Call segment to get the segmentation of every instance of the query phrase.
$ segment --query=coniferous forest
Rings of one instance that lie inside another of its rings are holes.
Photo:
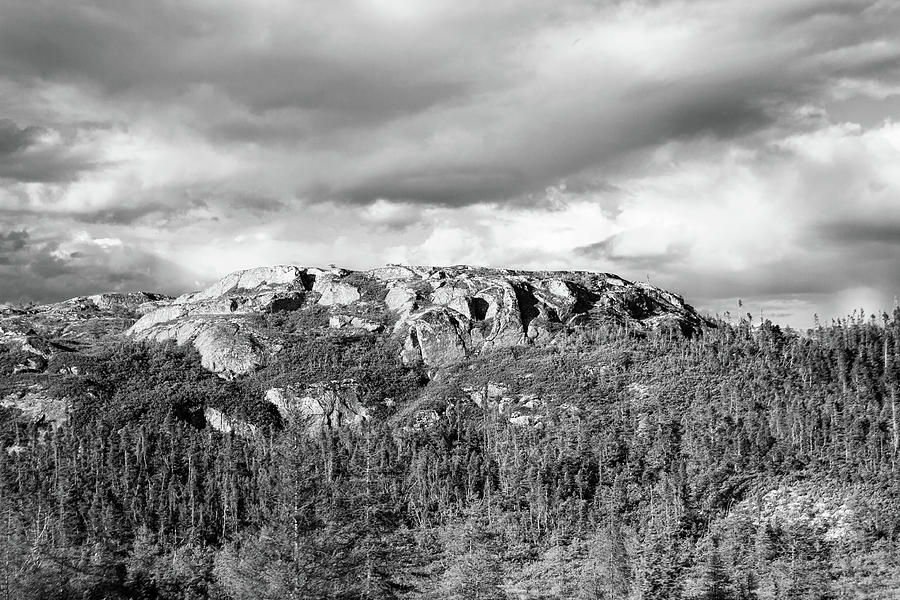
[[[898,598],[900,584],[900,311],[882,318],[856,316],[802,333],[769,324],[719,322],[690,338],[667,332],[637,334],[613,327],[572,330],[550,346],[500,349],[433,373],[400,364],[394,341],[374,334],[339,335],[311,331],[255,374],[226,381],[204,370],[193,348],[112,339],[80,357],[79,375],[29,375],[56,396],[76,398],[66,423],[56,428],[16,420],[13,407],[0,409],[0,599],[298,599],[302,598],[591,599],[761,599]],[[308,385],[348,379],[356,380],[372,416],[355,427],[309,429],[303,422],[286,420],[262,396],[271,385]],[[226,432],[207,426],[202,413],[213,407],[249,425]],[[4,374],[17,358],[11,350],[0,354]],[[504,406],[510,400],[522,408],[513,418]]]

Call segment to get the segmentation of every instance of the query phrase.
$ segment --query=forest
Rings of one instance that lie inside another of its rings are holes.
[[[571,329],[549,346],[500,349],[432,373],[400,363],[397,343],[387,336],[302,332],[269,364],[249,376],[226,381],[204,370],[193,348],[110,339],[81,358],[79,375],[32,375],[58,397],[76,398],[66,424],[55,428],[26,423],[0,407],[0,600],[77,599],[522,599],[762,599],[897,598],[900,589],[900,310],[878,317],[859,314],[802,333],[767,323],[718,321],[691,339],[668,331],[643,334],[611,326]],[[356,380],[372,416],[357,426],[311,430],[300,421],[285,420],[263,396],[272,385],[302,385],[348,379]],[[254,424],[253,434],[222,433],[203,422],[207,406]]]

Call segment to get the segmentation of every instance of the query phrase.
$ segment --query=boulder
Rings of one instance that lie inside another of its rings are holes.
[[[391,282],[401,280],[417,279],[423,277],[423,269],[420,267],[414,267],[399,265],[387,265],[387,266],[369,270],[367,274],[376,279],[383,282]]]
[[[441,366],[460,361],[470,354],[466,343],[470,340],[469,331],[469,319],[455,310],[444,307],[431,307],[410,316],[406,323],[408,330],[404,345],[404,358],[408,363],[420,360],[431,366]]]
[[[28,373],[39,373],[44,371],[47,366],[47,361],[44,357],[35,355],[27,358],[24,363],[20,363],[14,366],[11,374],[16,374],[25,372]]]
[[[385,298],[385,306],[390,310],[403,316],[407,316],[417,308],[418,295],[415,291],[401,284],[390,287]]]
[[[300,391],[289,388],[272,388],[267,391],[264,399],[273,404],[285,421],[302,423],[310,433],[317,433],[323,430],[358,425],[369,418],[369,411],[361,404],[358,384],[352,380],[344,380],[314,384]]]
[[[363,318],[362,317],[339,314],[340,315],[334,315],[329,318],[329,327],[333,329],[341,329],[347,327],[358,329],[363,329],[371,333],[377,332],[383,330],[383,324]]]
[[[264,351],[261,345],[251,333],[242,332],[239,324],[235,322],[219,321],[205,324],[193,339],[193,344],[201,356],[202,364],[205,368],[217,373],[246,374],[256,369],[262,363]]]
[[[432,296],[431,301],[434,305],[443,306],[458,312],[468,319],[472,319],[472,312],[470,307],[470,303],[472,299],[472,290],[466,285],[462,285],[448,282],[441,285],[436,289]]]
[[[98,310],[105,311],[134,311],[139,312],[148,310],[154,306],[159,306],[170,302],[171,298],[162,294],[143,292],[132,292],[130,293],[103,293],[75,299],[92,303]]]
[[[225,413],[215,408],[207,407],[204,411],[204,416],[206,424],[211,428],[222,433],[228,434],[232,433],[242,437],[250,437],[256,434],[257,430],[256,426],[241,420],[228,417]]]
[[[192,343],[201,355],[203,366],[227,378],[251,372],[264,362],[266,355],[276,349],[268,340],[254,316],[262,314],[301,309],[307,291],[312,289],[314,280],[325,272],[319,269],[280,265],[271,267],[261,267],[233,273],[201,291],[182,295],[168,305],[160,307],[145,314],[127,330],[127,334],[135,338],[156,341],[174,340],[179,344]]]
[[[327,275],[322,277],[317,278],[312,290],[321,294],[317,304],[324,306],[341,305],[349,305],[360,300],[360,294],[357,288],[349,284],[341,282],[331,275]]]
[[[143,316],[134,323],[128,331],[129,334],[140,337],[141,334],[152,329],[159,324],[171,323],[189,314],[189,309],[180,305],[170,305],[158,309],[148,313]]]
[[[363,329],[371,333],[379,332],[384,328],[380,323],[359,317],[352,317],[350,324],[353,328]]]
[[[247,291],[254,291],[258,292],[262,289],[281,288],[293,288],[306,289],[307,269],[291,265],[266,266],[233,272],[202,291],[184,295],[174,301],[178,304],[191,304],[220,298],[224,296]]]
[[[47,423],[56,428],[63,425],[67,422],[71,402],[67,399],[58,399],[51,396],[38,386],[31,386],[0,398],[0,406],[7,408],[12,408],[20,411],[27,420],[32,423],[42,424]]]
[[[348,326],[352,322],[352,317],[348,315],[338,314],[340,315],[333,315],[329,317],[329,327],[335,329],[339,329]]]

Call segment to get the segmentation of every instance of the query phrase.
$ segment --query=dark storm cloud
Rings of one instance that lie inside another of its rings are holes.
[[[35,127],[18,127],[11,119],[0,119],[0,159],[5,159],[31,146],[42,132],[41,128]]]
[[[818,227],[813,233],[813,238],[821,242],[856,247],[864,243],[883,244],[889,246],[900,246],[900,222],[849,221],[841,223],[832,223]],[[897,248],[892,248],[888,251],[896,252]]]
[[[0,23],[0,60],[5,72],[22,79],[79,80],[101,85],[110,91],[126,90],[144,81],[155,82],[166,72],[169,63],[164,59],[185,40],[202,33],[203,23],[188,2],[180,7],[183,19],[176,18],[175,6],[166,7],[163,3],[84,1],[69,2],[61,4],[46,0],[5,0],[3,6],[4,18]]]
[[[589,169],[619,161],[631,153],[670,141],[707,135],[720,139],[737,138],[777,123],[794,107],[818,96],[833,76],[883,77],[897,69],[897,48],[879,48],[877,42],[890,39],[898,13],[888,4],[872,0],[761,4],[761,8],[732,4],[664,2],[641,5],[652,17],[728,23],[720,33],[715,27],[700,30],[671,76],[642,76],[616,64],[613,47],[580,53],[594,31],[626,18],[617,5],[600,6],[574,0],[552,8],[534,1],[507,8],[442,8],[429,26],[402,28],[389,24],[365,3],[340,2],[331,7],[277,5],[265,12],[240,4],[115,2],[102,0],[63,3],[29,0],[5,0],[0,30],[0,67],[16,79],[56,81],[93,88],[122,103],[156,103],[186,112],[182,125],[225,144],[261,143],[284,147],[280,160],[289,161],[290,152],[310,154],[319,174],[298,173],[290,189],[303,196],[366,204],[380,198],[452,206],[482,201],[521,202],[522,197]],[[73,178],[78,166],[44,161],[47,173],[25,164],[5,168],[7,178],[61,181]],[[554,52],[561,55],[560,74],[521,62],[544,59],[532,37],[545,30],[556,33]],[[453,130],[481,133],[459,141],[453,151],[434,140]],[[353,166],[393,152],[397,157],[357,171]]]
[[[613,161],[619,161],[637,151],[665,141],[707,136],[717,139],[728,139],[766,126],[779,118],[764,107],[761,99],[767,92],[775,92],[783,82],[758,82],[760,86],[770,86],[764,91],[750,82],[726,78],[719,81],[684,81],[676,83],[648,85],[632,93],[625,103],[608,106],[576,106],[572,112],[536,116],[536,123],[525,124],[514,136],[502,130],[495,132],[496,148],[476,161],[465,153],[448,157],[435,165],[415,160],[409,166],[397,165],[371,179],[363,179],[351,188],[339,180],[328,192],[331,197],[366,204],[380,198],[447,206],[457,206],[486,201],[528,204],[523,196],[569,177],[577,180],[585,170]],[[697,92],[706,87],[706,96]]]
[[[20,247],[17,252],[4,255],[0,249],[0,301],[22,301],[53,302],[80,295],[94,294],[100,291],[154,291],[177,293],[193,285],[195,277],[183,267],[136,248],[125,246],[103,247],[90,240],[46,239],[42,242]],[[21,240],[21,236],[12,236],[17,246]]]
[[[340,188],[330,190],[331,198],[347,199],[360,203],[370,203],[380,198],[404,202],[416,202],[439,205],[460,205],[508,198],[524,191],[529,187],[530,179],[523,171],[499,171],[495,165],[481,167],[475,166],[468,167],[400,170],[342,192]]]
[[[17,231],[9,231],[5,233],[0,232],[0,265],[11,264],[15,258],[15,254],[20,253],[25,247],[28,242],[29,234],[25,229]]]
[[[209,86],[256,114],[293,107],[325,113],[346,113],[371,122],[422,109],[459,94],[464,87],[461,81],[435,79],[436,74],[417,75],[406,70],[415,66],[415,55],[396,55],[393,60],[374,63],[366,59],[366,46],[379,40],[365,40],[366,31],[360,31],[360,47],[347,58],[330,54],[317,47],[327,33],[315,30],[310,21],[288,24],[295,30],[279,31],[279,23],[265,23],[261,35],[274,37],[270,43],[245,43],[247,18],[264,16],[259,11],[189,2],[175,4],[132,1],[55,3],[29,0],[5,0],[4,18],[0,23],[0,63],[6,72],[25,80],[35,77],[97,86],[112,95],[174,101],[193,86]],[[223,129],[233,135],[244,134],[246,139],[266,139],[265,123],[252,124],[245,121],[242,128],[237,123]]]
[[[136,205],[126,206],[114,206],[97,210],[80,213],[74,216],[75,220],[85,223],[108,225],[127,225],[132,224],[148,217],[163,218],[179,212],[181,208],[157,202],[144,202]]]
[[[667,78],[644,81],[619,74],[606,75],[604,64],[587,61],[578,75],[586,79],[574,101],[558,100],[575,90],[543,90],[548,96],[532,98],[513,90],[510,94],[521,101],[519,118],[506,123],[502,116],[497,124],[487,119],[472,123],[472,128],[483,128],[487,148],[479,144],[473,152],[442,155],[430,162],[427,150],[404,164],[393,165],[374,177],[344,188],[348,199],[361,203],[381,197],[451,206],[487,200],[519,202],[522,195],[594,167],[619,163],[633,153],[672,141],[705,136],[721,140],[739,139],[780,123],[795,125],[794,109],[820,96],[833,78],[849,74],[893,79],[900,55],[900,47],[892,50],[866,49],[891,31],[874,15],[857,25],[861,2],[854,9],[837,2],[820,12],[809,9],[803,17],[795,16],[788,28],[768,32],[776,49],[779,41],[787,47],[774,52],[750,39],[733,48],[696,48],[697,67]],[[821,21],[827,22],[832,46],[826,46],[812,35],[822,31]],[[337,197],[346,182],[338,181],[332,190]],[[802,42],[793,44],[786,39],[792,35],[801,35]],[[606,89],[610,86],[622,93],[609,95]]]
[[[181,225],[184,221],[195,222],[202,219],[218,219],[221,215],[210,210],[212,204],[231,215],[241,214],[255,217],[274,214],[287,208],[288,202],[264,196],[244,194],[235,194],[226,189],[220,189],[216,186],[205,186],[200,185],[175,188],[165,188],[141,197],[139,202],[104,207],[99,209],[81,211],[70,216],[79,223],[109,226],[135,225],[140,223],[161,226],[172,226]],[[40,213],[21,211],[15,214],[35,216]]]
[[[0,233],[0,252],[15,252],[24,248],[27,242],[29,236],[27,230],[22,230],[18,231],[11,231],[4,233]]]
[[[187,207],[192,205],[187,203],[179,204],[168,203],[158,200],[150,200],[143,202],[129,204],[123,203],[119,206],[110,206],[97,209],[87,209],[74,211],[70,214],[61,215],[57,218],[71,219],[75,224],[87,224],[105,226],[116,226],[133,225],[141,222],[164,223],[169,220],[181,218]],[[17,220],[33,222],[48,218],[47,211],[41,208],[14,207],[6,208],[0,205],[0,221],[13,222]],[[193,206],[203,204],[194,201]]]
[[[672,271],[675,265],[684,261],[687,257],[690,249],[687,244],[677,242],[667,245],[663,251],[649,252],[642,254],[636,254],[620,253],[616,247],[621,239],[621,235],[613,235],[595,243],[574,248],[573,251],[576,255],[598,261],[611,262],[621,266],[624,270],[640,272],[645,269],[649,268]]]
[[[20,126],[10,119],[0,119],[0,180],[5,179],[22,182],[58,183],[72,181],[83,171],[97,168],[99,162],[87,153],[72,149],[69,144],[71,140],[59,139],[58,132],[39,126]],[[54,136],[52,140],[45,142],[47,136]]]

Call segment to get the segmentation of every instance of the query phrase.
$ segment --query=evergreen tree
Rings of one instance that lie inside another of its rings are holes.
[[[701,600],[733,600],[735,596],[730,578],[727,570],[724,564],[718,547],[719,542],[715,537],[711,541],[711,546],[706,554],[704,576],[702,582],[702,592],[700,596]]]
[[[485,521],[479,505],[464,522],[451,527],[446,533],[445,546],[446,568],[440,583],[440,597],[450,600],[504,600],[507,596],[502,586],[504,575],[503,564],[499,553],[500,549],[496,534]]]

